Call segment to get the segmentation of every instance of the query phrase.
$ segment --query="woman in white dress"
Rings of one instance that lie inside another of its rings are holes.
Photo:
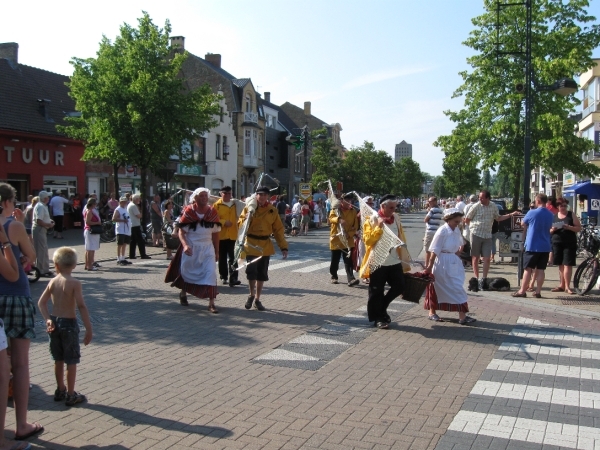
[[[218,260],[220,223],[217,211],[208,204],[209,190],[205,188],[197,188],[191,196],[192,203],[186,206],[181,216],[175,225],[181,244],[167,271],[165,282],[172,282],[172,286],[180,288],[180,303],[184,306],[188,306],[187,293],[200,298],[209,298],[208,312],[218,313],[214,303],[217,293],[217,269],[216,264]]]
[[[465,314],[468,312],[467,294],[464,288],[465,274],[463,265],[458,255],[463,244],[463,240],[459,228],[463,215],[456,207],[444,211],[443,219],[447,222],[437,230],[430,246],[432,257],[425,271],[434,275],[435,280],[433,286],[438,300],[428,299],[425,303],[425,308],[429,310],[429,319],[439,322],[444,320],[437,315],[436,310],[459,312],[459,323],[463,325],[475,322],[477,320]]]

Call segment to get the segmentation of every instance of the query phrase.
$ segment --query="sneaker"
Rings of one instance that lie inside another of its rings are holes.
[[[357,279],[353,279],[348,282],[348,286],[354,286],[359,284],[359,280]]]
[[[254,308],[258,310],[259,311],[265,311],[265,308],[260,301],[258,299],[254,301]]]
[[[126,265],[126,262],[123,260],[119,260],[115,263],[118,265]]]
[[[98,267],[98,268],[102,266],[98,263],[96,262],[94,262],[93,265],[93,267]]]
[[[67,397],[65,403],[66,406],[73,406],[79,403],[82,403],[86,401],[86,399],[85,395],[81,394],[78,393],[74,391],[73,395],[67,395]]]
[[[54,401],[61,401],[66,399],[67,397],[67,390],[66,388],[63,390],[56,389],[54,395]]]
[[[254,296],[248,296],[248,298],[244,306],[245,306],[245,309],[249,310],[251,308],[254,301]]]
[[[122,261],[124,265],[132,265],[133,263],[129,261],[125,260]]]
[[[338,279],[333,279],[332,277],[331,282],[331,284],[336,284],[340,283],[338,281]]]
[[[481,277],[478,281],[478,288],[479,290],[483,290],[484,288],[484,279],[482,278]]]

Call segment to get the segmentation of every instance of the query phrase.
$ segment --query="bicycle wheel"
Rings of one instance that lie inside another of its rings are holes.
[[[575,289],[578,294],[583,295],[587,294],[595,285],[599,275],[599,268],[600,264],[596,258],[592,257],[582,262],[577,269],[573,279],[573,284]]]
[[[105,243],[110,242],[114,242],[116,238],[115,227],[112,221],[106,221],[102,223],[103,231],[100,235],[100,240]]]
[[[29,272],[27,272],[27,276],[29,283],[33,283],[37,282],[41,275],[41,274],[38,268],[34,266],[31,266],[31,268]]]

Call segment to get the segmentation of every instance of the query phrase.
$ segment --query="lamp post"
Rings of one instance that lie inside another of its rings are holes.
[[[291,144],[294,145],[297,150],[303,148],[303,158],[304,162],[303,175],[303,181],[308,183],[308,152],[309,142],[312,140],[310,134],[309,130],[308,125],[306,125],[300,129],[300,133],[295,135],[290,133],[286,138],[286,141]],[[327,136],[319,134],[314,137],[314,139],[327,139]]]
[[[531,170],[530,168],[532,143],[531,142],[534,96],[535,91],[552,91],[560,95],[565,96],[569,95],[577,91],[578,87],[576,82],[569,78],[564,78],[551,85],[536,85],[533,72],[532,61],[532,42],[531,38],[532,18],[532,4],[534,0],[527,0],[523,3],[508,4],[509,6],[522,5],[526,5],[526,40],[525,63],[525,86],[517,85],[517,90],[525,90],[525,126],[524,149],[524,166],[523,189],[523,211],[527,210],[530,203]]]

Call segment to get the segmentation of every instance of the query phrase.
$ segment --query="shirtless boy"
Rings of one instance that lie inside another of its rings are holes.
[[[55,402],[65,400],[66,407],[87,401],[84,395],[75,392],[76,368],[80,360],[79,328],[76,316],[76,308],[78,309],[85,328],[84,344],[88,345],[92,339],[92,326],[88,310],[83,299],[81,282],[72,277],[71,273],[77,263],[77,255],[74,249],[67,247],[60,247],[54,254],[53,260],[57,274],[50,282],[40,298],[38,305],[41,313],[45,320],[49,337],[51,355],[55,361],[55,374],[57,385],[54,397]],[[67,383],[65,387],[64,379],[64,366],[65,362],[67,366]],[[48,301],[52,299],[52,315],[49,314]]]

